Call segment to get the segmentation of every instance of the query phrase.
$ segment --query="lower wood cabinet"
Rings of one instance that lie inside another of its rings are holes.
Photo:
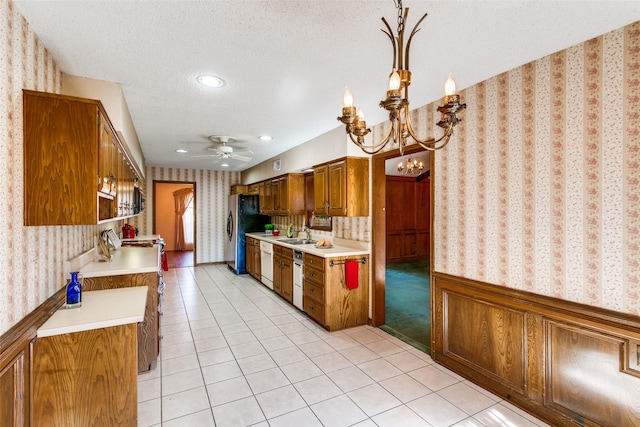
[[[14,354],[10,354],[8,358],[0,357],[0,426],[25,426],[30,425],[29,420],[29,381],[25,381],[28,377],[30,362],[30,353],[28,342]]]
[[[303,311],[327,330],[333,331],[367,324],[368,314],[368,256],[324,258],[306,253],[304,261],[303,302]],[[358,261],[358,287],[349,291],[346,285],[346,261]]]
[[[293,251],[294,250],[273,244],[273,281],[274,291],[277,293],[290,303],[293,303]]]
[[[159,353],[159,333],[158,290],[159,277],[157,273],[139,273],[135,274],[84,278],[83,291],[90,291],[120,288],[138,286],[149,286],[144,321],[137,326],[138,330],[138,372],[145,372],[151,369],[151,364],[156,361]]]
[[[246,254],[245,258],[246,260],[246,269],[249,274],[257,280],[261,281],[261,271],[260,244],[260,240],[246,235]]]
[[[38,380],[33,382],[33,398],[31,426],[70,427],[101,426],[135,426],[137,422],[137,366],[136,362],[137,328],[135,323],[66,334],[38,338],[34,349],[32,375]]]

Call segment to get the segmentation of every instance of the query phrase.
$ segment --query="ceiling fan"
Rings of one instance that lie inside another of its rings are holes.
[[[206,149],[215,153],[213,154],[191,156],[195,158],[200,157],[216,157],[221,160],[231,159],[245,162],[249,162],[253,158],[246,156],[254,154],[252,151],[245,149],[236,151],[232,146],[227,145],[227,143],[232,143],[237,142],[237,138],[226,136],[221,136],[213,135],[208,137],[212,142],[222,144],[218,146],[209,147]]]

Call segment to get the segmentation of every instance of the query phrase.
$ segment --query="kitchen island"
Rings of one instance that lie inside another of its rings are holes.
[[[54,313],[37,331],[37,338],[33,348],[33,400],[31,424],[52,426],[127,425],[137,425],[137,371],[136,367],[137,323],[143,322],[147,297],[147,287],[135,287],[82,293],[82,307],[70,309],[63,308]]]

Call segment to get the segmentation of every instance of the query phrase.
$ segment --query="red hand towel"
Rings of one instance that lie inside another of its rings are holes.
[[[359,261],[346,261],[345,265],[346,275],[346,286],[348,290],[353,290],[358,288],[358,281],[359,275],[358,273]]]
[[[169,271],[167,257],[166,258],[166,253],[163,253],[161,257],[162,267],[163,270],[165,271]]]

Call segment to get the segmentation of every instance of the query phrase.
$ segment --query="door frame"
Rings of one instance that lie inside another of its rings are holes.
[[[184,181],[162,180],[153,180],[152,197],[153,197],[152,220],[152,234],[156,234],[156,207],[157,199],[156,195],[157,191],[157,184],[170,184],[191,185],[194,193],[193,200],[192,202],[194,207],[194,222],[193,226],[194,238],[194,243],[193,256],[194,266],[198,264],[196,263],[197,255],[197,244],[196,240],[197,232],[197,184],[195,181]]]
[[[386,309],[385,305],[386,287],[386,182],[385,160],[401,156],[399,148],[375,154],[372,158],[372,213],[372,261],[372,285],[371,289],[372,319],[372,326],[380,326],[385,324]],[[430,183],[430,251],[429,255],[430,265],[430,280],[433,273],[433,253],[434,245],[433,226],[434,220],[433,216],[434,202],[434,176],[435,156],[433,151],[429,157]],[[418,152],[423,150],[418,144],[405,147],[404,155]]]

